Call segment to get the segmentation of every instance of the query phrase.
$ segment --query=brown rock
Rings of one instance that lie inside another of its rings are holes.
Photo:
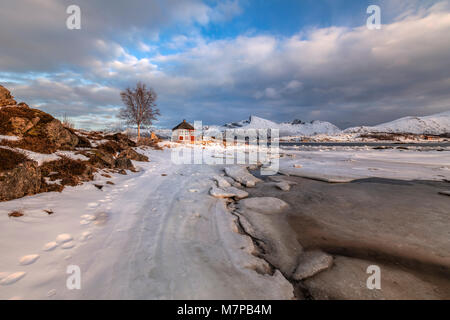
[[[48,140],[56,145],[57,148],[66,147],[70,148],[74,148],[79,142],[78,137],[65,128],[59,120],[55,119],[46,124],[44,129]]]
[[[39,192],[41,184],[41,173],[36,163],[32,161],[28,161],[18,165],[18,166],[11,170],[5,171],[0,173],[0,201],[6,201],[22,197],[28,195],[32,195]]]
[[[149,160],[149,158],[148,157],[137,152],[131,148],[127,148],[126,150],[122,151],[119,155],[119,157],[125,157],[125,158],[137,161],[148,162]]]
[[[129,159],[125,157],[118,157],[115,161],[115,168],[120,169],[126,169],[130,170],[134,169],[134,167],[130,159]]]
[[[16,101],[12,98],[14,98],[11,94],[9,90],[8,90],[4,87],[0,85],[0,107],[12,105],[16,105]]]
[[[113,168],[115,165],[115,161],[114,157],[110,154],[101,150],[94,150],[94,152],[90,154],[88,154],[91,163],[100,167],[104,167]]]

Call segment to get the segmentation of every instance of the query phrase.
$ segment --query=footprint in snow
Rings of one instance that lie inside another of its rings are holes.
[[[70,249],[74,247],[75,246],[75,242],[71,241],[67,242],[66,242],[60,247],[63,249]]]
[[[65,243],[73,240],[73,237],[69,234],[61,234],[57,236],[56,241],[59,244]]]
[[[82,215],[81,218],[88,221],[92,221],[96,220],[96,217],[93,215],[84,214],[86,215]]]
[[[32,264],[39,259],[40,256],[37,254],[33,254],[31,255],[26,255],[21,258],[19,262],[20,262],[20,265],[28,265]]]
[[[18,281],[23,278],[26,274],[26,272],[14,272],[16,273],[12,273],[5,277],[0,281],[0,285],[10,285]]]
[[[48,290],[47,297],[51,297],[55,295],[56,295],[56,291],[57,290],[53,289],[49,291]]]
[[[88,203],[87,207],[90,208],[95,208],[99,206],[99,204],[95,202],[90,202],[92,203]]]
[[[80,238],[81,241],[85,241],[90,239],[92,236],[91,232],[87,231],[88,232],[83,232]]]
[[[55,249],[58,245],[56,242],[50,242],[46,244],[45,244],[43,248],[44,251],[51,251]]]

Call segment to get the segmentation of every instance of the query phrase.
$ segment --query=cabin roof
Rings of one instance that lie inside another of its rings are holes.
[[[188,123],[187,124],[186,120],[183,120],[182,122],[172,129],[172,131],[180,129],[193,130],[194,130],[194,127]]]

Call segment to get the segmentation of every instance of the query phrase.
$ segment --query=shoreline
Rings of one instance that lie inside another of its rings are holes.
[[[448,239],[449,221],[445,213],[450,211],[450,203],[447,197],[438,193],[449,183],[434,181],[409,181],[374,178],[356,180],[350,183],[334,184],[299,177],[279,175],[280,179],[294,183],[290,191],[285,192],[274,187],[271,179],[263,178],[264,182],[248,190],[249,198],[260,197],[272,197],[280,199],[288,203],[289,207],[284,213],[270,217],[271,223],[265,225],[272,229],[266,233],[273,239],[259,239],[264,242],[279,241],[294,236],[305,252],[320,250],[334,257],[334,264],[330,268],[302,281],[294,281],[291,275],[283,273],[296,289],[297,298],[330,299],[450,299],[450,244]],[[384,284],[387,289],[377,292],[366,289],[362,281],[368,277],[361,265],[375,264],[380,266],[386,280]],[[272,259],[280,253],[278,248],[268,248],[274,252],[262,252],[265,259]],[[345,290],[345,285],[360,287],[351,291]],[[278,224],[286,224],[287,227],[279,228]],[[280,247],[290,245],[283,242]]]

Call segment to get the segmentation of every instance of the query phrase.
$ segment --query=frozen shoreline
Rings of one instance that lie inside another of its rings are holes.
[[[45,193],[0,203],[0,252],[2,256],[0,263],[0,298],[49,299],[259,299],[292,299],[293,287],[279,271],[272,275],[267,262],[253,255],[258,251],[250,238],[237,232],[236,219],[227,209],[224,200],[211,197],[208,192],[215,183],[213,177],[223,175],[224,165],[176,165],[171,162],[171,148],[163,151],[150,150],[145,153],[151,158],[149,163],[133,162],[140,172],[126,176],[113,175],[114,186],[105,184],[107,179],[97,174],[95,180],[76,187],[68,187],[61,193]],[[317,176],[317,172],[328,177],[339,174],[352,180],[376,176],[407,180],[420,179],[441,181],[449,179],[449,152],[358,149],[333,148],[320,150],[281,150],[280,166],[281,172],[297,175],[300,170]],[[82,290],[68,291],[64,285],[67,278],[66,269],[68,265],[79,265],[82,272]],[[215,145],[204,150],[211,157],[230,157],[230,151]],[[18,218],[9,218],[6,213],[21,208],[26,216]],[[103,190],[98,190],[93,184],[104,184]],[[49,215],[42,210],[51,209],[55,214]],[[438,195],[445,201],[448,197]]]

